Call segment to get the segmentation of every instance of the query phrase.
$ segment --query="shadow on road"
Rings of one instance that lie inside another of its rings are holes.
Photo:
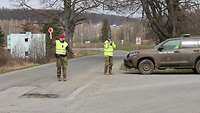
[[[162,75],[160,74],[165,75],[199,75],[197,74],[196,74],[192,71],[194,70],[188,69],[182,69],[184,70],[179,69],[177,70],[172,69],[168,70],[159,70],[155,72],[152,74],[150,75]],[[137,70],[128,70],[126,71],[122,71],[122,74],[128,75],[132,75],[136,74],[139,75],[137,74],[141,75],[143,74],[139,74],[141,73]]]

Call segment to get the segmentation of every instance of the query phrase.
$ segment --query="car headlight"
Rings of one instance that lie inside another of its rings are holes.
[[[135,52],[131,52],[127,55],[127,59],[129,57],[137,56],[135,55],[139,54],[139,51],[133,51]]]

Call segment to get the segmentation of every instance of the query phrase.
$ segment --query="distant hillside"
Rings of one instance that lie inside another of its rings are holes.
[[[54,15],[58,15],[62,16],[62,12],[58,10],[33,10],[15,9],[0,9],[0,20],[12,20],[10,19],[17,20],[28,20],[40,22],[46,22],[48,21],[48,17],[43,14]],[[133,21],[131,22],[139,21],[139,19],[129,18],[124,17],[120,16],[111,15],[99,14],[92,13],[88,13],[84,15],[87,19],[89,21],[93,23],[97,23],[101,22],[104,18],[107,18],[109,20],[110,24],[121,25],[123,22],[128,21]]]

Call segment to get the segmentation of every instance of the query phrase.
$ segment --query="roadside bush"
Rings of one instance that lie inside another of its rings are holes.
[[[2,48],[0,48],[0,66],[3,66],[7,64],[9,60],[10,57],[9,56],[8,52],[7,52]]]
[[[28,62],[31,62],[29,61],[24,59],[18,58],[13,58],[8,51],[3,49],[4,48],[0,48],[0,67],[3,66],[9,65],[10,66],[19,65],[23,65]]]
[[[44,64],[50,61],[47,57],[39,57],[35,58],[32,57],[28,60],[31,62],[37,64]]]

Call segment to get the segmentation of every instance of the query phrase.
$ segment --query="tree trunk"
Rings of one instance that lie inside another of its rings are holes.
[[[67,39],[66,39],[68,43],[70,48],[72,49],[73,47],[73,39],[75,28],[74,30],[71,26],[71,29],[69,25],[68,27],[65,27],[65,34]],[[70,28],[70,29],[69,30],[69,28]]]
[[[68,56],[69,58],[73,58],[74,56],[72,48],[73,48],[73,37],[74,31],[72,31],[66,27],[65,28],[65,33],[66,37],[65,37],[67,41],[69,48],[69,52]]]
[[[171,37],[176,37],[177,35],[177,12],[179,1],[180,0],[166,0],[168,8],[168,13],[169,13],[168,17],[169,21],[168,19],[169,25],[169,29],[168,27],[169,33],[170,35],[171,33]]]
[[[160,40],[159,41],[161,42],[168,38],[167,34],[158,21],[159,20],[154,17],[156,15],[155,13],[157,12],[153,12],[153,13],[151,12],[156,10],[152,10],[152,9],[156,8],[152,6],[149,4],[154,4],[153,2],[155,1],[144,0],[140,0],[142,4],[142,6],[147,18],[149,21],[151,27],[154,32],[155,33],[156,33]]]
[[[65,37],[68,43],[69,47],[69,53],[71,53],[67,56],[72,57],[74,57],[73,50],[72,52],[73,42],[73,35],[75,30],[75,26],[74,28],[73,25],[74,27],[73,22],[70,21],[72,11],[71,10],[70,6],[71,2],[70,0],[68,1],[69,0],[64,0],[64,28],[66,37]]]
[[[71,25],[70,20],[71,14],[70,1],[66,0],[64,0],[64,28],[66,37],[65,37],[69,45],[70,50],[71,49],[73,44],[72,45],[73,32],[71,32],[70,23]]]

